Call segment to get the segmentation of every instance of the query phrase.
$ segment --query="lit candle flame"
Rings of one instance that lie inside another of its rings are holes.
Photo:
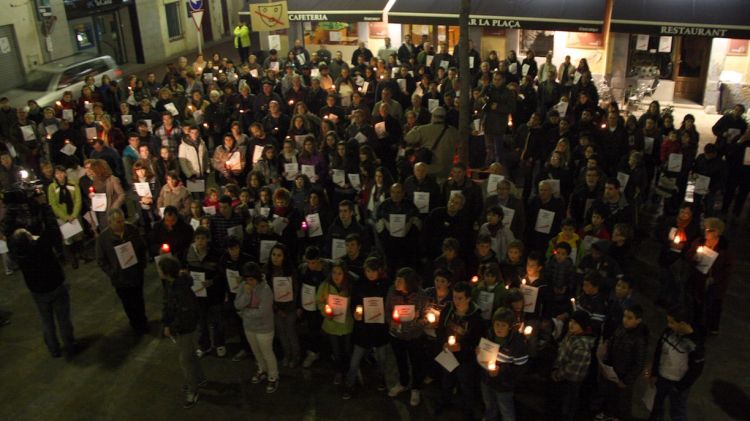
[[[496,366],[496,362],[494,361],[490,361],[487,366],[488,370],[493,371],[497,368]]]
[[[532,334],[533,330],[532,326],[526,326],[524,329],[523,333],[527,336]]]
[[[426,318],[429,323],[433,323],[436,321],[436,317],[434,313],[431,312],[427,314]]]
[[[456,344],[456,337],[453,335],[452,335],[448,337],[448,345],[452,346]]]

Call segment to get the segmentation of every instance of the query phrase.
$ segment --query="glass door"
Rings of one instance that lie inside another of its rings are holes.
[[[119,30],[119,25],[116,13],[110,13],[95,16],[94,19],[96,31],[97,43],[99,55],[110,55],[119,64],[126,62]]]

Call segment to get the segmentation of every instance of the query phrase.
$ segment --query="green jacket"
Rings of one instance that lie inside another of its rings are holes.
[[[351,298],[349,292],[339,290],[335,285],[327,281],[321,284],[317,292],[317,306],[324,318],[322,326],[322,331],[328,334],[340,336],[351,334],[353,329],[354,322],[351,309]],[[345,323],[340,323],[335,321],[331,318],[327,317],[324,311],[324,308],[327,302],[327,298],[329,294],[336,295],[349,298],[349,305],[347,306]]]
[[[234,34],[234,44],[235,48],[244,47],[250,47],[250,31],[247,25],[243,25],[235,27],[233,34]]]
[[[59,201],[59,190],[57,183],[53,182],[48,187],[47,198],[48,196],[48,201],[56,217],[62,220],[66,220],[70,217],[79,217],[82,206],[82,201],[80,189],[78,187],[68,183],[66,186],[71,193],[73,202],[73,209],[71,213],[67,213],[67,206]]]

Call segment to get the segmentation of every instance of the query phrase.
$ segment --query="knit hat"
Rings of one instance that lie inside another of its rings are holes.
[[[571,319],[575,321],[581,328],[581,329],[585,331],[589,328],[590,324],[590,315],[586,312],[582,310],[577,310],[571,315]]]

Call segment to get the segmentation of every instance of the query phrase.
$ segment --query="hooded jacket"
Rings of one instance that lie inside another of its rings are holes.
[[[529,356],[525,338],[515,329],[511,328],[510,333],[506,338],[497,338],[491,328],[485,338],[500,345],[496,363],[499,372],[497,376],[490,376],[486,369],[481,371],[481,380],[497,392],[512,392],[515,387],[516,379],[523,375],[526,369]]]
[[[416,339],[424,335],[424,326],[422,323],[424,316],[424,311],[428,302],[428,298],[424,291],[419,289],[406,294],[397,291],[391,286],[386,297],[385,308],[386,319],[389,325],[389,332],[391,336],[406,341]],[[404,321],[402,320],[397,323],[393,320],[393,313],[396,305],[414,305],[414,318],[410,321]]]

